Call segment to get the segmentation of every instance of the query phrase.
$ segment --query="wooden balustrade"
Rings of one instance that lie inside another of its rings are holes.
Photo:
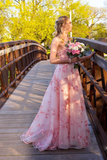
[[[107,156],[107,59],[105,58],[104,57],[104,53],[107,54],[107,43],[94,40],[87,39],[81,38],[76,38],[77,43],[78,42],[81,42],[85,44],[88,44],[90,48],[90,52],[89,50],[86,55],[89,55],[93,50],[97,53],[95,54],[94,54],[92,58],[89,59],[84,61],[78,62],[80,75],[83,88],[83,91],[86,105],[90,119],[93,125],[93,128],[95,132],[98,142],[99,140],[100,146],[102,143],[102,150]]]
[[[26,70],[27,70],[33,65],[37,62],[41,60],[46,60],[47,58],[46,49],[41,45],[35,41],[31,40],[23,40],[19,41],[13,41],[4,43],[0,43],[0,98],[4,96],[7,97],[8,97],[8,90],[12,85],[12,87],[16,87],[16,80],[21,80],[21,77],[23,73],[24,75]]]

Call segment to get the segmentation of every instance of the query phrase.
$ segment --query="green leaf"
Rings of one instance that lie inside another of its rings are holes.
[[[78,64],[74,64],[74,68],[77,69],[78,69]]]
[[[71,55],[68,57],[73,58],[75,57]]]
[[[75,54],[74,57],[78,57],[79,54]]]
[[[66,45],[64,46],[68,48],[68,44],[64,44]]]
[[[85,51],[81,53],[84,55],[86,55],[86,51]]]
[[[80,55],[77,56],[80,57],[81,57],[81,53]]]
[[[67,52],[67,55],[71,58],[75,57],[71,54],[72,53]]]

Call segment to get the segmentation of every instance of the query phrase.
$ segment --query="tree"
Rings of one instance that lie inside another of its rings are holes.
[[[0,42],[5,41],[6,37],[8,22],[9,16],[8,13],[9,15],[9,10],[12,4],[11,0],[4,0],[6,1],[2,0],[0,2]]]
[[[73,35],[74,37],[91,38],[92,33],[93,29],[93,26],[102,21],[104,22],[106,18],[106,13],[104,8],[100,8],[100,9],[98,8],[89,6],[87,2],[80,0],[75,1],[73,0],[66,0],[65,3],[61,3],[63,4],[63,13],[61,10],[59,15],[65,15],[69,16],[70,9],[72,12],[72,19],[73,29],[72,33],[73,31]]]
[[[93,28],[93,34],[92,32],[93,39],[94,37],[97,41],[99,38],[103,38],[107,37],[107,28],[106,24],[102,23],[100,23],[96,24]]]
[[[40,43],[48,41],[48,42],[52,40],[53,36],[52,37],[52,32],[54,32],[54,28],[56,16],[54,13],[54,10],[48,10],[54,6],[52,3],[56,2],[55,0],[52,2],[51,0],[51,2],[47,0],[44,5],[41,2],[41,0],[37,2],[39,3],[35,3],[34,5],[34,1],[29,1],[25,3],[26,2],[19,2],[18,4],[14,4],[14,6],[18,12],[14,12],[14,16],[10,18],[9,23],[9,29],[11,36],[12,40],[23,39],[30,39],[38,41]]]
[[[91,7],[92,13],[91,11],[90,18],[90,22],[89,20],[90,23],[88,27],[89,27],[90,31],[88,35],[87,36],[88,38],[92,38],[91,37],[93,30],[93,26],[94,28],[94,32],[95,31],[95,27],[94,26],[98,24],[98,23],[103,24],[101,23],[105,23],[106,18],[106,14],[107,10],[103,8],[99,8],[101,9],[95,7]]]
[[[52,35],[55,30],[54,25],[55,27],[55,22],[58,17],[62,15],[65,15],[69,17],[70,10],[72,11],[73,35],[73,37],[78,37],[87,38],[85,37],[91,38],[91,37],[93,33],[93,29],[98,29],[95,27],[97,23],[100,23],[102,19],[104,21],[105,14],[103,9],[98,10],[98,9],[90,7],[85,1],[84,4],[82,0],[73,1],[75,0],[46,0],[45,1],[41,0],[14,0],[10,2],[12,3],[10,7],[6,7],[7,2],[9,2],[9,6],[10,4],[9,0],[7,0],[6,4],[2,5],[1,8],[4,9],[5,7],[7,11],[6,13],[4,10],[4,22],[2,21],[2,17],[1,15],[0,23],[1,29],[0,36],[5,37],[5,39],[9,40],[8,36],[12,40],[18,40],[29,39],[38,41],[40,43],[50,44],[53,38],[53,35]],[[2,27],[2,25],[6,25],[6,27]],[[2,41],[4,41],[4,38],[2,38],[1,42]]]

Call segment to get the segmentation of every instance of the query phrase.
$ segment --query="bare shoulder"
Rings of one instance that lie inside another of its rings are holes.
[[[60,41],[59,37],[55,37],[54,39],[53,37],[52,44],[57,44],[57,46],[60,42]]]

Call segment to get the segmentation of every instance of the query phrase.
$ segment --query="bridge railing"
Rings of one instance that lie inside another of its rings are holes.
[[[4,96],[4,97],[8,97],[8,91],[11,86],[14,87],[16,87],[16,80],[21,80],[21,75],[26,73],[24,72],[29,69],[32,65],[39,61],[47,59],[47,53],[46,55],[47,50],[41,45],[37,42],[32,40],[21,40],[19,41],[14,41],[2,43],[0,43],[0,98]]]
[[[81,42],[85,44],[88,44],[90,48],[90,52],[89,50],[87,53],[88,56],[91,52],[91,51],[95,51],[97,53],[93,55],[93,57],[87,60],[79,62],[78,64],[79,66],[79,70],[82,83],[84,96],[86,105],[90,119],[93,125],[93,128],[95,132],[97,139],[102,145],[102,149],[107,156],[107,60],[104,56],[104,53],[107,54],[107,43],[94,40],[87,39],[81,38],[76,38],[76,39],[77,42]]]

